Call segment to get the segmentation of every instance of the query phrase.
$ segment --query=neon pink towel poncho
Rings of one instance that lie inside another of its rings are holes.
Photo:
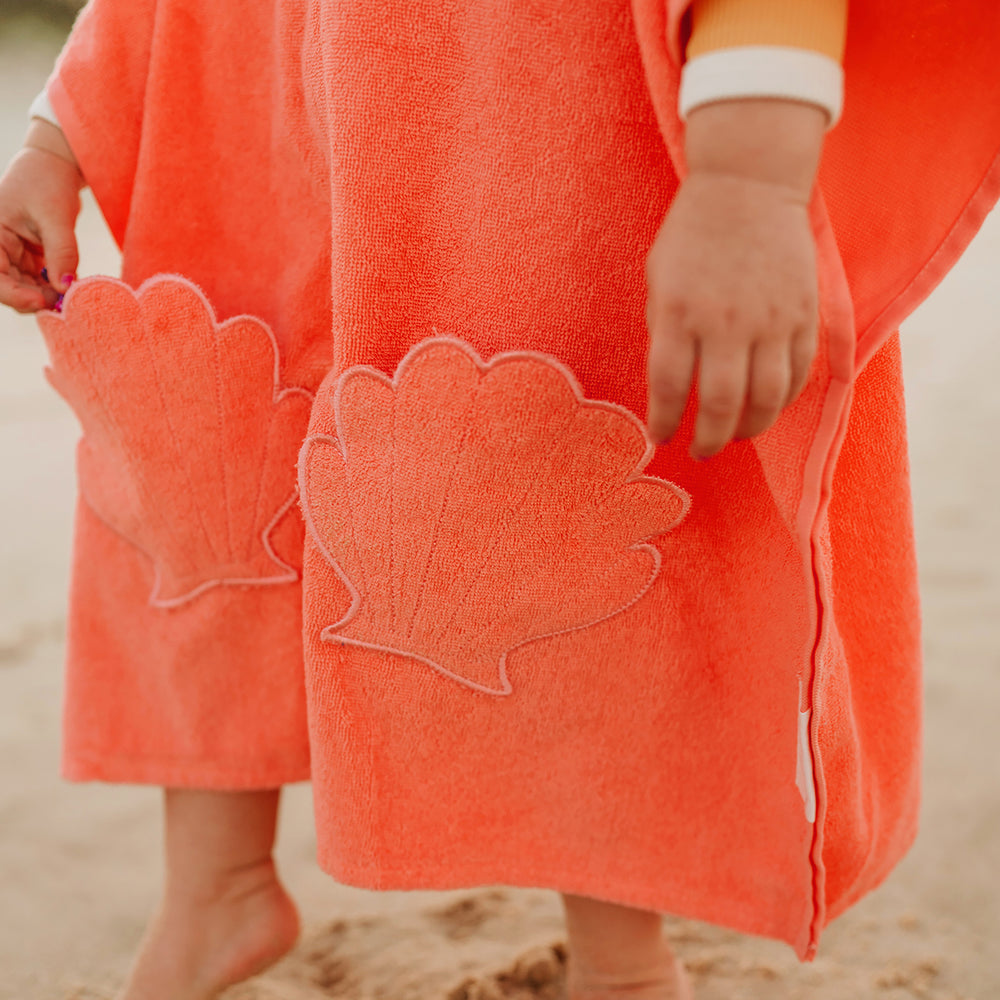
[[[785,940],[811,956],[823,925],[886,876],[916,833],[919,747],[919,643],[897,327],[959,257],[1000,192],[1000,10],[973,1],[855,4],[847,34],[845,115],[829,136],[811,209],[821,284],[821,351],[805,393],[769,432],[702,465],[685,458],[691,428],[654,454],[640,430],[645,398],[644,256],[685,170],[677,99],[687,0],[595,0],[573,4],[476,2],[95,0],[80,19],[49,87],[52,103],[124,254],[124,282],[82,281],[42,324],[53,348],[53,378],[85,425],[70,632],[65,767],[70,777],[222,788],[262,787],[307,777],[315,782],[321,864],[340,880],[378,888],[450,887],[494,882],[544,886],[697,917]]]

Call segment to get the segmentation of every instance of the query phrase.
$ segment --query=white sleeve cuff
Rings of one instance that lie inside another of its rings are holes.
[[[29,118],[40,118],[49,122],[57,127],[62,128],[48,97],[47,91],[43,90],[35,99],[32,103],[29,109]]]
[[[772,97],[792,99],[818,105],[826,110],[829,116],[828,129],[833,127],[840,118],[843,102],[843,68],[837,61],[819,52],[787,46],[739,46],[709,52],[691,59],[683,65],[679,101],[679,115],[685,121],[690,111],[703,104],[735,98]]]

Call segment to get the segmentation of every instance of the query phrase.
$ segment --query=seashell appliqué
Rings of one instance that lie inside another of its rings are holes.
[[[85,433],[78,447],[78,474],[82,498],[103,522],[153,559],[156,575],[149,602],[157,607],[175,607],[218,585],[273,585],[298,580],[299,572],[276,555],[269,540],[270,531],[296,501],[294,461],[307,427],[312,394],[305,389],[280,387],[278,348],[271,330],[258,319],[243,315],[218,323],[202,291],[183,278],[159,274],[135,292],[121,281],[103,277],[80,280],[67,293],[62,313],[41,313],[38,319],[50,352],[49,380],[75,411]]]
[[[688,494],[670,482],[640,475],[654,453],[639,419],[620,406],[585,399],[570,371],[553,358],[535,352],[500,353],[487,364],[463,341],[438,336],[417,344],[401,362],[393,379],[369,367],[355,367],[321,385],[307,438],[299,456],[299,490],[309,537],[351,593],[349,611],[321,631],[322,640],[391,653],[417,661],[474,690],[498,696],[511,693],[506,661],[512,650],[531,641],[589,627],[625,611],[649,590],[660,568],[660,553],[648,540],[677,526],[689,508]]]

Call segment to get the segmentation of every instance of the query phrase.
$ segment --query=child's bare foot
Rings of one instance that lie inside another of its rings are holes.
[[[292,949],[299,933],[299,920],[295,906],[277,878],[271,860],[230,872],[196,893],[169,890],[147,933],[120,1000],[211,1000],[224,989],[264,970]]]
[[[298,936],[299,923],[296,908],[278,880],[272,859],[279,795],[277,789],[236,792],[183,789],[165,789],[165,833],[166,879],[163,901],[148,930],[120,1000],[211,1000],[221,991],[267,968],[290,950]]]
[[[670,961],[665,961],[663,971],[648,974],[639,978],[632,976],[611,977],[590,975],[575,971],[571,959],[567,981],[567,1000],[694,1000],[692,985],[681,963],[671,956]]]

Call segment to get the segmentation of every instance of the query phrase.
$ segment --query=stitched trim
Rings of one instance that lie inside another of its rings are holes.
[[[70,751],[64,754],[60,763],[60,774],[66,780],[76,783],[97,781],[121,784],[135,784],[223,790],[268,789],[312,780],[308,755],[285,761],[268,761],[256,767],[243,761],[230,767],[196,758],[171,757],[167,755],[135,756]]]
[[[826,919],[826,873],[823,857],[827,802],[823,762],[818,741],[819,720],[824,707],[816,701],[821,683],[820,667],[827,647],[832,597],[819,570],[819,551],[816,535],[828,506],[832,480],[850,412],[855,370],[854,317],[849,287],[824,200],[818,194],[809,205],[816,238],[818,267],[821,278],[822,323],[827,335],[829,380],[824,392],[823,408],[807,453],[802,478],[803,487],[795,525],[803,564],[804,592],[810,595],[811,645],[804,653],[805,668],[800,678],[800,714],[808,709],[810,716],[803,749],[809,752],[804,762],[816,800],[808,862],[812,872],[812,913],[802,936],[800,957],[808,961],[815,956]]]
[[[588,399],[572,371],[554,356],[531,350],[521,350],[502,352],[494,356],[486,363],[472,346],[456,337],[447,335],[437,335],[420,341],[410,348],[397,367],[395,375],[391,378],[378,369],[367,365],[360,365],[349,368],[338,377],[334,398],[335,416],[339,426],[341,398],[344,385],[349,378],[364,375],[378,380],[395,391],[401,378],[416,356],[433,346],[448,345],[461,349],[484,374],[504,363],[521,360],[531,360],[541,362],[561,373],[569,384],[579,405],[588,408],[604,409],[617,414],[633,424],[646,443],[645,452],[635,467],[644,468],[654,456],[656,447],[647,435],[645,427],[632,411],[621,405],[607,401]],[[676,492],[680,499],[688,498],[684,513],[668,530],[680,523],[690,506],[690,496],[682,489],[671,482],[653,477],[646,477],[652,481],[667,485]]]
[[[347,466],[347,454],[340,440],[329,434],[310,434],[300,450],[298,466],[299,488],[306,531],[349,592],[351,599],[350,607],[340,620],[322,629],[321,640],[335,644],[354,646],[401,656],[422,662],[443,675],[475,691],[495,696],[508,696],[512,691],[506,668],[508,655],[526,644],[591,627],[624,612],[640,600],[651,588],[661,568],[662,557],[650,540],[676,527],[686,517],[691,505],[691,496],[675,484],[659,478],[634,474],[624,480],[624,484],[644,482],[667,487],[681,502],[681,512],[668,526],[637,541],[627,551],[643,551],[651,557],[652,569],[644,585],[630,600],[612,611],[584,623],[528,637],[507,648],[500,656],[498,666],[501,688],[488,687],[456,674],[434,660],[414,652],[333,634],[354,618],[361,606],[362,595],[324,543],[316,526],[309,497],[307,475],[310,453],[316,443],[334,446]],[[352,378],[363,377],[380,382],[394,393],[416,357],[433,347],[446,346],[459,349],[480,371],[480,380],[496,367],[511,362],[529,360],[542,363],[558,371],[570,387],[578,406],[612,412],[630,422],[645,441],[644,453],[635,466],[637,472],[646,466],[655,452],[655,446],[646,434],[645,427],[630,410],[611,402],[587,399],[571,370],[550,355],[532,351],[515,351],[500,353],[486,363],[470,345],[454,337],[438,336],[425,339],[412,347],[400,362],[392,378],[370,366],[356,366],[340,374],[334,390],[334,419],[339,432],[343,426],[342,400],[345,387]]]
[[[222,577],[206,581],[185,594],[173,599],[163,599],[158,597],[161,578],[159,568],[155,565],[155,579],[153,588],[148,601],[149,605],[161,608],[171,608],[181,606],[213,587],[226,585],[237,586],[250,586],[269,585],[299,581],[301,572],[277,556],[271,543],[270,535],[279,522],[294,504],[298,498],[298,489],[293,489],[292,493],[282,504],[260,534],[260,539],[267,554],[276,565],[284,569],[285,573],[269,577],[244,578],[236,577],[230,578]],[[98,518],[112,530],[116,530],[97,514]]]
[[[981,227],[986,218],[1000,200],[1000,148],[977,186],[958,214],[955,223],[946,233],[925,263],[858,336],[856,360],[856,367],[859,372],[888,338],[930,295],[944,279]]]
[[[476,861],[460,868],[451,857],[445,865],[396,867],[348,862],[333,852],[321,841],[318,851],[318,862],[321,869],[343,884],[382,891],[410,891],[428,889],[447,891],[478,888],[488,885],[539,889],[600,898],[636,908],[662,912],[668,909],[673,915],[720,924],[738,931],[759,936],[762,932],[755,886],[749,884],[739,887],[742,891],[736,901],[731,896],[725,900],[726,912],[720,917],[719,912],[705,912],[703,892],[670,885],[668,900],[661,886],[619,878],[609,882],[605,874],[594,882],[582,876],[578,869],[564,870],[552,867],[536,868],[529,864],[496,866]],[[796,945],[794,939],[773,919],[765,935]]]
[[[348,624],[360,606],[360,594],[313,533],[313,539],[326,559],[333,567],[352,594],[352,610],[336,623],[325,627],[320,634],[321,640],[335,645],[348,645],[397,655],[422,662],[443,675],[469,688],[489,695],[504,696],[511,694],[513,690],[508,677],[506,666],[509,655],[526,644],[584,629],[600,623],[625,611],[640,600],[652,586],[661,569],[662,558],[658,550],[652,545],[638,544],[628,547],[630,551],[645,551],[652,556],[652,570],[646,583],[632,600],[613,611],[592,621],[527,638],[510,647],[501,654],[497,665],[502,687],[498,689],[483,685],[450,671],[442,665],[418,653],[335,635],[335,630]]]

